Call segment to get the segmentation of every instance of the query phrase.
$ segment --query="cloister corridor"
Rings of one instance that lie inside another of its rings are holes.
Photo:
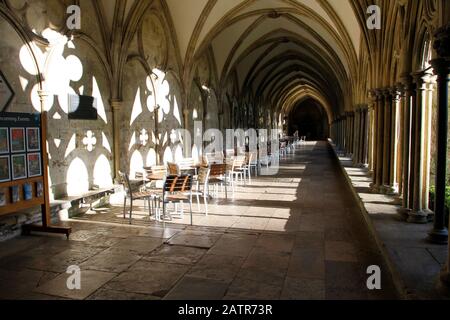
[[[0,245],[0,299],[170,299],[185,300],[208,299],[393,299],[397,298],[387,269],[382,266],[382,291],[368,291],[366,268],[371,265],[383,266],[383,261],[369,233],[328,142],[308,142],[281,160],[279,175],[254,178],[249,186],[241,186],[233,199],[225,200],[223,196],[211,202],[208,218],[198,212],[194,201],[194,226],[190,226],[188,218],[179,219],[167,224],[165,229],[150,219],[142,206],[137,208],[131,226],[123,219],[120,205],[90,211],[83,216],[67,222],[74,229],[69,241],[47,236],[20,237]],[[82,268],[82,291],[69,291],[66,286],[66,267],[76,264]]]

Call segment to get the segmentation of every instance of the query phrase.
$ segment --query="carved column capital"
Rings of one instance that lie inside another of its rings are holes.
[[[401,99],[402,95],[402,91],[396,86],[394,87],[392,87],[390,92],[392,99],[394,102],[398,102]]]
[[[425,72],[422,71],[418,72],[412,73],[413,80],[416,85],[416,90],[425,90],[427,89],[426,84],[428,82],[429,78],[429,74]]]

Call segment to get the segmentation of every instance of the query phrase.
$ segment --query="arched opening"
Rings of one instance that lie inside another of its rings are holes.
[[[328,139],[329,133],[329,128],[326,110],[318,102],[313,99],[309,98],[297,104],[292,110],[288,118],[288,134],[291,136],[298,132],[299,136],[304,136],[309,140],[313,140],[315,141]]]

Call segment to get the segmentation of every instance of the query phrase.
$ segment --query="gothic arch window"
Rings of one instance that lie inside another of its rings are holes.
[[[421,66],[422,70],[425,70],[431,67],[430,60],[431,62],[432,56],[432,43],[431,38],[428,32],[427,32],[425,36],[425,38],[422,49],[421,60]]]

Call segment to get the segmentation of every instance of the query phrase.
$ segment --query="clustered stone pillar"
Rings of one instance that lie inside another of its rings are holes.
[[[397,127],[398,110],[400,102],[400,93],[396,87],[390,89],[390,114],[389,141],[390,145],[389,154],[389,182],[387,188],[386,193],[392,195],[398,195],[397,167],[398,163],[397,161],[398,151],[398,141],[399,143]]]
[[[434,48],[439,56],[431,62],[437,77],[438,103],[437,162],[436,163],[436,178],[435,187],[436,191],[435,202],[435,213],[433,230],[430,233],[430,238],[433,242],[442,243],[449,242],[448,233],[448,225],[445,225],[445,212],[447,177],[447,164],[448,142],[448,114],[449,100],[448,91],[450,67],[450,23],[445,27],[438,29],[435,35],[435,39]],[[448,246],[448,261],[442,272],[441,277],[444,284],[450,287],[450,246]]]
[[[392,102],[390,90],[386,88],[382,93],[385,101],[384,108],[384,130],[383,149],[382,174],[382,184],[380,190],[381,192],[386,193],[389,191],[390,173],[390,167],[391,133],[391,114]]]
[[[352,143],[353,151],[353,164],[356,166],[360,165],[359,164],[359,150],[360,130],[360,111],[361,110],[357,109],[354,111],[354,115],[353,136],[353,145]]]
[[[433,242],[442,243],[447,243],[448,239],[448,230],[445,224],[445,215],[446,189],[447,179],[448,125],[448,86],[449,62],[442,58],[439,58],[432,61],[434,71],[438,77],[437,79],[438,95],[438,117],[437,140],[437,152],[436,175],[436,181],[435,186],[436,190],[434,214],[435,214],[434,225],[433,229],[430,233],[430,238]]]
[[[411,174],[411,179],[414,185],[412,205],[412,209],[409,213],[408,222],[415,223],[428,223],[428,220],[430,213],[428,206],[428,198],[426,195],[429,189],[427,175],[427,168],[426,164],[429,156],[425,151],[427,150],[427,129],[426,118],[427,110],[426,95],[427,87],[426,82],[427,74],[420,72],[422,73],[415,73],[414,77],[417,88],[416,89],[416,104],[413,108],[413,140],[414,142],[410,152],[414,155],[411,164],[412,173]]]
[[[368,119],[369,123],[368,130],[368,155],[369,171],[374,177],[375,163],[375,151],[376,133],[375,135],[376,117],[375,111],[376,97],[374,91],[370,91],[371,104],[368,110]]]
[[[447,174],[448,133],[448,89],[450,61],[450,49],[448,44],[450,40],[450,25],[445,28],[440,29],[436,34],[435,48],[439,56],[431,62],[437,77],[438,103],[437,154],[435,191],[434,225],[430,235],[430,241],[437,243],[448,243],[448,226],[445,221],[446,210],[445,206],[446,200]],[[447,269],[447,281],[450,280]],[[448,266],[450,266],[450,251],[449,254],[449,262]]]
[[[354,165],[363,168],[367,167],[368,149],[367,145],[368,141],[368,121],[367,107],[361,106],[355,112],[354,136],[353,151],[353,161]]]
[[[362,151],[362,163],[363,167],[368,167],[369,157],[369,138],[370,118],[370,114],[369,109],[366,105],[362,110],[363,117],[362,134],[362,143],[361,147]]]
[[[411,154],[411,107],[413,96],[415,96],[415,88],[413,85],[411,76],[404,76],[402,79],[403,89],[404,87],[403,96],[403,157],[402,178],[403,182],[402,195],[402,201],[403,211],[407,216],[412,208],[411,194],[410,183]]]
[[[384,173],[383,172],[383,164],[385,145],[384,147],[385,135],[384,127],[385,111],[385,101],[383,91],[379,90],[375,90],[376,99],[375,106],[375,118],[376,116],[374,131],[375,135],[374,150],[374,156],[376,157],[374,165],[374,171],[373,182],[371,188],[373,192],[377,192],[382,191]]]
[[[396,180],[398,184],[398,196],[399,204],[402,204],[403,184],[403,162],[404,140],[404,111],[404,107],[405,99],[403,86],[400,82],[396,87],[398,96],[397,97],[397,108],[396,129],[396,136],[398,137],[398,141],[396,149],[397,153],[396,162]]]
[[[401,91],[396,87],[391,88],[377,89],[371,92],[373,100],[373,116],[371,132],[366,134],[372,136],[373,150],[367,152],[372,154],[373,181],[371,187],[372,191],[384,193],[391,195],[399,195],[399,182],[401,179],[401,171],[403,168],[402,158],[403,150],[400,150],[404,142],[400,129],[404,127],[398,122],[402,121],[403,113],[399,111],[402,104],[401,97]],[[368,118],[368,111],[364,117]]]
[[[123,101],[119,100],[111,100],[111,106],[113,113],[113,130],[114,152],[114,166],[115,178],[118,178],[118,174],[120,170],[120,144],[121,146],[120,139],[121,139],[120,134],[121,113]]]

